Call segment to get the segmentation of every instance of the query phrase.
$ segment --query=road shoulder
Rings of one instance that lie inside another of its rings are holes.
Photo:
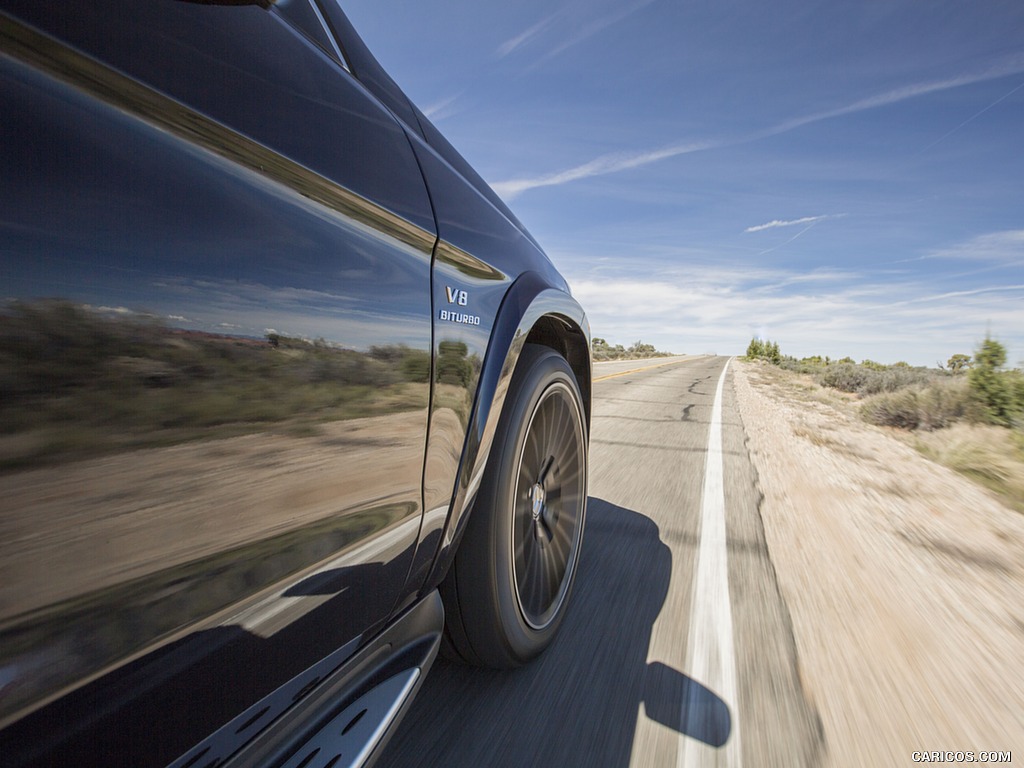
[[[963,478],[931,462],[885,432],[861,423],[796,382],[760,366],[739,362],[734,369],[735,392],[763,497],[761,511],[767,543],[792,620],[804,694],[820,715],[826,744],[826,766],[908,764],[916,750],[1007,750],[1024,749],[1024,603],[1024,519]]]

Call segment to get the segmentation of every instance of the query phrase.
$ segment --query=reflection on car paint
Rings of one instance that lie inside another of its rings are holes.
[[[168,328],[152,318],[101,314],[67,302],[16,303],[0,316],[0,345],[4,350],[5,395],[0,410],[4,436],[0,496],[5,500],[3,558],[5,578],[0,587],[0,661],[11,677],[0,700],[7,711],[145,647],[150,643],[362,542],[361,547],[408,547],[418,533],[417,473],[421,444],[407,437],[423,432],[429,355],[403,346],[375,347],[367,354],[273,334],[263,341]],[[405,485],[377,467],[410,466]],[[63,649],[75,662],[52,664],[53,649]],[[31,687],[10,669],[32,670]],[[317,592],[328,597],[347,588],[340,578],[332,592]]]
[[[400,596],[417,543],[421,513],[421,482],[430,390],[430,264],[433,235],[296,163],[46,38],[27,32],[20,43],[76,89],[5,58],[0,96],[11,111],[0,128],[7,179],[0,232],[4,303],[0,310],[0,657],[0,724],[84,679],[95,682],[64,698],[60,712],[111,712],[157,681],[177,679],[194,687],[161,692],[162,703],[182,713],[206,683],[212,664],[241,669],[237,689],[206,705],[221,722],[360,633],[371,632]],[[45,709],[20,725],[23,743],[65,738]],[[342,564],[371,543],[379,549],[374,567]],[[179,752],[199,739],[185,730],[167,737]],[[295,592],[317,570],[323,575],[316,594]],[[6,45],[20,27],[3,20]],[[302,627],[314,634],[296,645],[294,633]],[[139,714],[147,711],[141,692],[131,705]]]

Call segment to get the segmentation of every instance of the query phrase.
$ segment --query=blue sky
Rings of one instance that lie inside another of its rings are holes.
[[[395,0],[345,0],[346,12],[384,67],[516,212],[563,272],[590,316],[593,334],[624,345],[640,339],[672,352],[742,354],[754,334],[779,342],[784,353],[934,365],[957,352],[972,353],[988,331],[1007,346],[1012,365],[1024,360],[1024,1],[885,0],[776,2],[651,0],[442,0],[412,4]]]

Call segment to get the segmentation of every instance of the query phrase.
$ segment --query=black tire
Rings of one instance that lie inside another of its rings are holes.
[[[482,483],[464,537],[441,590],[445,603],[447,652],[471,664],[499,668],[517,667],[537,656],[551,643],[565,616],[579,558],[585,520],[587,477],[587,436],[582,400],[573,371],[557,352],[545,346],[526,345],[517,364]]]

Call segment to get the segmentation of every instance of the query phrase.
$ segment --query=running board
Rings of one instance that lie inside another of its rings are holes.
[[[419,667],[397,674],[370,690],[326,724],[295,753],[281,768],[358,768],[364,765],[379,744],[405,702],[409,700],[421,673]]]
[[[375,762],[419,689],[440,648],[445,613],[436,589],[411,608],[396,622],[310,691],[225,763],[213,762],[219,768],[363,768]],[[206,768],[205,762],[195,768]]]

